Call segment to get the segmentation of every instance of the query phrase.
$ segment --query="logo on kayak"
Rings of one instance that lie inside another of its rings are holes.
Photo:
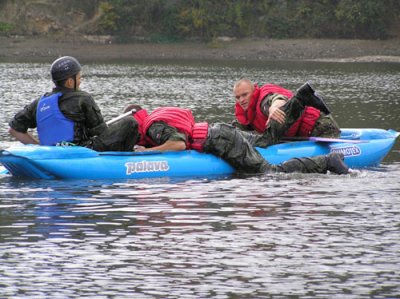
[[[357,156],[361,155],[361,150],[358,146],[352,145],[354,146],[339,147],[331,148],[331,152],[334,152],[343,153],[345,157],[352,156]]]
[[[125,163],[127,176],[133,174],[131,173],[152,172],[164,172],[169,170],[169,165],[167,161],[141,161],[139,162],[129,162]]]

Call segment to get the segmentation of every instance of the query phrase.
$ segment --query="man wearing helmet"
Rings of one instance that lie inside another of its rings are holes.
[[[138,137],[137,122],[130,117],[123,118],[112,125],[107,126],[99,108],[90,94],[79,89],[81,81],[81,65],[74,57],[64,56],[54,61],[51,67],[51,76],[55,86],[51,92],[45,94],[39,99],[35,100],[17,113],[9,123],[10,127],[9,131],[11,135],[24,144],[56,145],[63,142],[67,142],[101,151],[132,151]],[[37,128],[39,141],[27,132],[28,128]]]

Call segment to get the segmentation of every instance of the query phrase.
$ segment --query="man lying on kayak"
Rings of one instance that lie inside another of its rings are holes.
[[[190,110],[174,107],[164,107],[156,109],[149,114],[138,106],[130,105],[124,111],[134,110],[133,115],[139,125],[140,140],[135,151],[181,151],[187,149],[193,149],[207,153],[211,153],[223,159],[238,171],[242,173],[257,174],[268,172],[280,172],[325,173],[329,171],[338,174],[348,174],[348,168],[343,161],[344,157],[342,153],[334,153],[308,158],[295,158],[277,165],[270,165],[254,147],[255,144],[267,144],[277,138],[279,134],[266,134],[261,135],[248,132],[244,133],[233,126],[221,123],[209,124],[205,122],[196,123]],[[294,101],[289,105],[300,105],[299,101]]]
[[[234,83],[233,92],[236,101],[235,108],[235,113],[236,119],[231,123],[242,130],[251,131],[264,132],[268,126],[290,122],[291,124],[284,133],[284,137],[319,137],[336,138],[340,137],[340,130],[329,109],[320,96],[314,90],[309,83],[306,83],[297,91],[296,96],[306,99],[320,98],[319,106],[306,105],[303,113],[294,119],[290,111],[286,114],[282,107],[293,98],[293,92],[277,85],[271,84],[266,84],[260,87],[249,80],[244,78]],[[270,121],[275,119],[275,123]]]

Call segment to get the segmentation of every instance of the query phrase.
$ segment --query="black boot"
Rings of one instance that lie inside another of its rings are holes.
[[[348,174],[349,172],[349,168],[344,162],[344,157],[343,153],[341,153],[333,152],[326,156],[327,160],[327,170],[340,175],[341,174]]]
[[[326,104],[321,96],[317,94],[308,82],[307,82],[299,88],[295,96],[299,98],[299,99],[304,105],[311,106],[321,111],[327,115],[331,113],[330,109],[329,108]]]

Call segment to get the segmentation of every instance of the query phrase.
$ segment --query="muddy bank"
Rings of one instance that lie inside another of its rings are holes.
[[[340,62],[400,62],[400,39],[381,40],[339,40],[317,39],[301,39],[279,40],[268,39],[218,40],[211,43],[201,43],[191,42],[164,44],[138,42],[126,44],[118,44],[109,39],[97,39],[79,38],[61,39],[38,37],[0,37],[0,61],[21,62],[25,61],[42,62],[50,61],[59,56],[68,55],[75,56],[83,61],[131,60],[149,59],[190,60],[298,60],[333,61]]]

